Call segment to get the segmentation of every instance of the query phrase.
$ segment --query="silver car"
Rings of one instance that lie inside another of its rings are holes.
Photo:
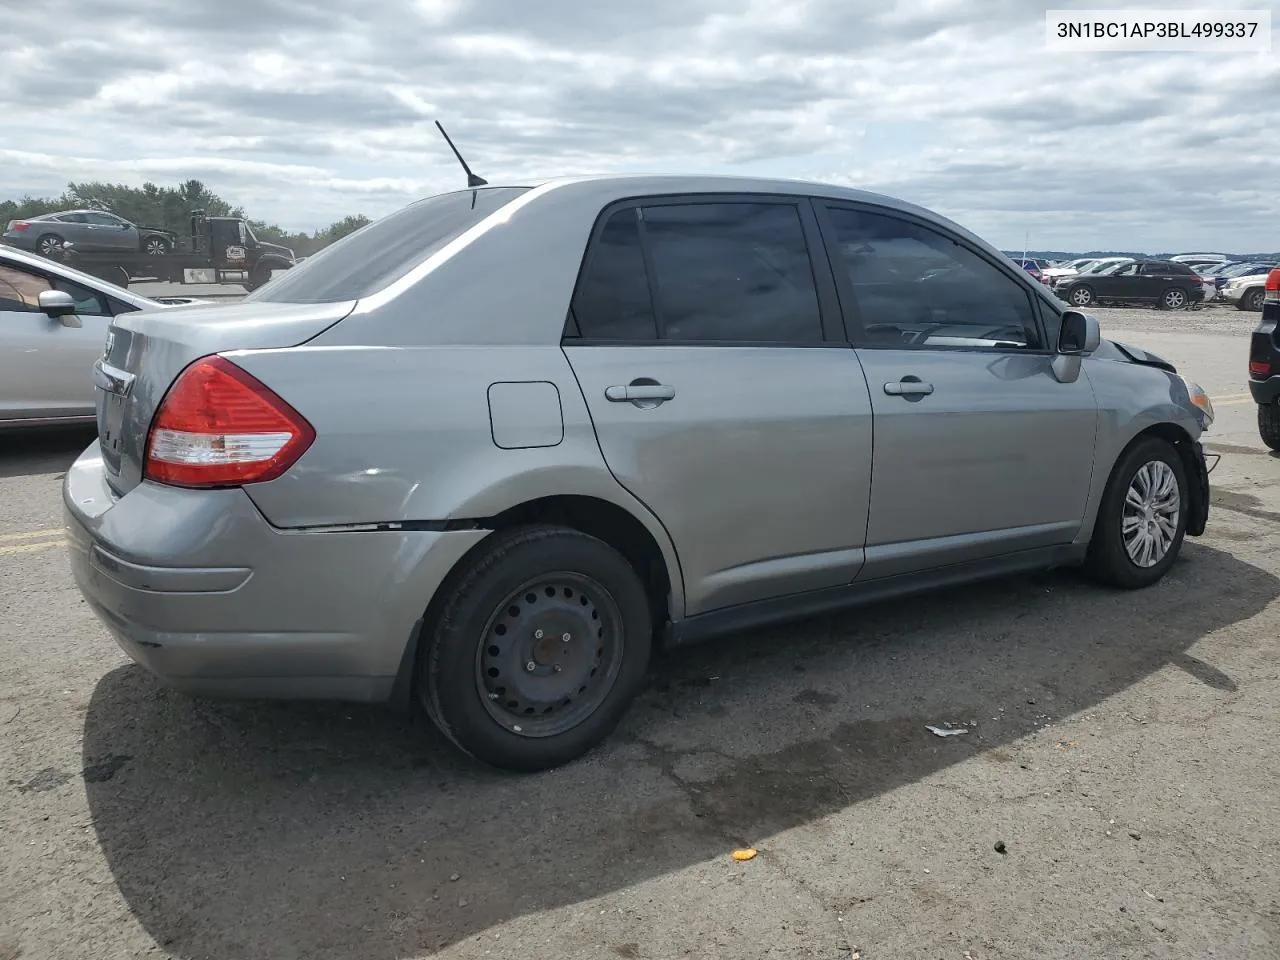
[[[95,417],[94,364],[101,356],[112,318],[129,312],[198,303],[196,298],[173,298],[168,302],[150,299],[45,258],[0,246],[0,428],[39,426],[93,422]]]
[[[73,244],[84,252],[142,252],[152,256],[162,256],[174,251],[177,234],[162,228],[142,227],[112,213],[96,210],[71,210],[9,221],[2,239],[5,244],[49,256],[53,255],[62,244]]]
[[[676,644],[975,579],[1076,563],[1114,587],[1143,588],[1166,575],[1186,536],[1205,530],[1210,489],[1199,439],[1214,417],[1205,391],[1153,354],[1101,340],[1096,319],[1070,310],[991,245],[927,210],[872,193],[800,182],[708,177],[605,177],[467,190],[424,199],[336,243],[233,306],[127,314],[114,319],[108,352],[97,365],[99,438],[64,476],[64,502],[74,576],[86,599],[130,656],[170,684],[200,694],[419,703],[460,748],[497,767],[530,771],[571,761],[609,734],[641,687],[653,643]]]

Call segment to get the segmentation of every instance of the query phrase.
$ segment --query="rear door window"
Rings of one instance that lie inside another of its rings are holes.
[[[643,232],[651,261],[658,306],[659,336],[666,341],[696,342],[819,343],[823,341],[820,307],[812,264],[799,211],[794,203],[714,202],[654,205],[643,208]]]
[[[573,313],[580,336],[585,339],[601,339],[615,341],[654,341],[657,335],[656,321],[641,242],[639,212],[634,206],[613,211],[591,245],[574,298]]]

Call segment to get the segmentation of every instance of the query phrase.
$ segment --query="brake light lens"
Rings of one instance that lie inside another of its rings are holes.
[[[316,438],[314,428],[292,407],[260,381],[230,361],[214,355],[195,362],[182,372],[162,401],[149,430],[143,478],[176,487],[230,487],[274,479],[286,472],[305,452]]]
[[[29,229],[30,224],[28,222],[19,220],[10,221],[7,227],[7,232],[15,232],[19,233],[24,232]]]
[[[1267,302],[1280,302],[1280,267],[1276,267],[1270,271],[1265,282],[1264,289],[1264,300]]]
[[[1252,376],[1267,376],[1270,371],[1270,363],[1266,361],[1250,361],[1249,366],[1249,371]]]

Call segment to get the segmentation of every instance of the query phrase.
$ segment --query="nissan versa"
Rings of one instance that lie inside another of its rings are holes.
[[[983,577],[1077,563],[1113,587],[1144,588],[1166,575],[1185,538],[1204,532],[1210,493],[1200,438],[1214,417],[1206,392],[1150,353],[1102,340],[1096,319],[1072,310],[992,246],[937,214],[884,196],[814,184],[739,178],[613,177],[461,190],[416,202],[330,246],[234,305],[123,314],[114,319],[95,375],[99,437],[65,475],[64,499],[74,573],[82,593],[128,654],[167,683],[199,694],[419,703],[458,747],[495,766],[527,771],[569,762],[608,735],[641,687],[652,648]]]

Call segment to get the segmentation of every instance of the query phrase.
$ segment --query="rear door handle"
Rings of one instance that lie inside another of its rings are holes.
[[[675,390],[672,386],[660,384],[630,384],[610,386],[606,388],[605,393],[606,399],[612,402],[656,401],[665,401],[673,399],[675,395]]]
[[[935,388],[932,384],[914,380],[905,380],[897,382],[888,382],[883,385],[885,394],[893,396],[925,396],[933,393]]]

